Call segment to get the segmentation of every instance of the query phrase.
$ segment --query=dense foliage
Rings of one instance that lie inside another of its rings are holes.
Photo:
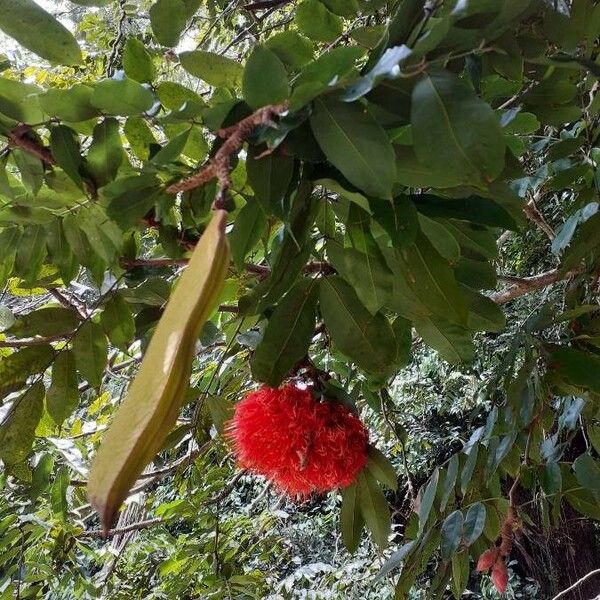
[[[266,0],[247,4],[217,0],[82,0],[36,3],[32,0],[0,0],[0,23],[6,50],[0,57],[0,383],[0,599],[14,598],[496,598],[507,577],[509,597],[549,598],[578,581],[575,590],[561,598],[589,598],[600,589],[600,575],[577,581],[600,565],[600,211],[600,94],[600,5],[593,0]],[[90,463],[141,362],[169,298],[217,207],[228,211],[227,230],[232,259],[218,305],[198,338],[190,382],[174,430],[159,431],[160,452],[135,483],[107,539],[85,493]],[[355,410],[369,429],[369,461],[351,486],[297,502],[236,467],[226,429],[235,404],[262,383],[272,387],[291,382],[308,386],[317,397]]]

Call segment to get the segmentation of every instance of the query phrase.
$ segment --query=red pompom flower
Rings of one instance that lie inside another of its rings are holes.
[[[274,482],[280,490],[292,496],[307,496],[314,492],[324,492],[350,485],[367,461],[368,433],[361,421],[345,407],[339,403],[317,401],[309,391],[292,385],[277,388],[264,387],[249,394],[237,404],[228,434],[232,441],[239,465]]]

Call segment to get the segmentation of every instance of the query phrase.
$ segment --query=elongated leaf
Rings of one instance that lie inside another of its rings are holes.
[[[136,38],[129,38],[126,43],[123,55],[123,66],[127,77],[138,82],[152,82],[156,74],[156,71],[151,56],[146,49],[144,43]]]
[[[475,350],[470,332],[465,328],[441,319],[436,318],[434,319],[420,319],[414,323],[416,329],[423,339],[424,342],[436,350],[442,358],[452,364],[458,364],[472,361],[475,357]]]
[[[77,369],[86,380],[94,387],[100,387],[107,362],[107,358],[108,346],[106,338],[100,326],[92,321],[88,321],[79,329],[73,340],[73,349],[76,361]]]
[[[375,479],[363,470],[357,475],[358,494],[358,498],[361,514],[367,527],[371,533],[374,541],[380,548],[385,548],[388,544],[388,539],[391,529],[391,518],[388,504],[383,493],[379,487]]]
[[[57,306],[42,308],[21,316],[10,329],[10,333],[21,337],[48,336],[53,336],[71,333],[75,329],[79,323],[79,316],[71,309]]]
[[[420,162],[434,173],[442,176],[455,177],[456,183],[470,183],[481,185],[494,179],[500,174],[504,165],[505,143],[498,119],[491,107],[479,99],[465,82],[448,72],[441,71],[426,75],[418,82],[413,91],[411,120],[415,151]]]
[[[479,502],[470,506],[466,513],[464,525],[464,538],[467,544],[470,545],[474,543],[480,536],[483,532],[486,520],[486,509],[484,503]]]
[[[77,185],[81,186],[81,176],[79,170],[82,163],[82,159],[79,146],[75,132],[71,129],[62,125],[51,128],[50,143],[50,148],[53,156],[59,165],[65,172]]]
[[[121,294],[115,293],[104,306],[104,309],[100,317],[100,322],[107,336],[114,345],[126,352],[133,340],[135,335],[135,324],[131,310]]]
[[[181,0],[157,0],[151,7],[149,11],[150,20],[153,32],[159,43],[165,46],[170,47],[176,46],[179,40],[181,34],[186,24],[186,14],[185,3]]]
[[[43,402],[45,390],[42,382],[38,381],[14,401],[12,408],[0,426],[0,458],[5,464],[10,469],[25,461],[31,450],[34,441],[35,431],[41,417],[43,409]]]
[[[383,453],[373,446],[369,446],[369,459],[367,464],[367,468],[376,480],[383,484],[393,491],[397,490],[397,475],[391,463]]]
[[[41,345],[24,348],[7,356],[0,357],[0,398],[23,387],[28,378],[33,374],[41,373],[50,366],[52,360],[54,355],[54,351],[50,345]]]
[[[124,158],[124,152],[121,143],[119,132],[119,126],[117,120],[113,118],[105,118],[103,121],[94,127],[93,140],[88,152],[87,159],[87,165],[98,187],[102,187],[115,178],[119,168]]]
[[[34,282],[39,274],[47,252],[46,243],[46,229],[40,225],[36,225],[25,228],[24,232],[18,247],[15,262],[15,273],[27,282]]]
[[[271,153],[261,158],[257,158],[257,149],[251,148],[248,153],[246,164],[246,169],[248,177],[248,181],[254,192],[256,200],[262,204],[264,210],[272,213],[283,219],[285,212],[283,204],[284,197],[292,180],[294,165],[293,159],[288,156],[283,156],[275,153]]]
[[[439,481],[439,470],[436,468],[427,485],[422,492],[420,499],[420,503],[418,511],[419,519],[419,534],[423,533],[433,505]]]
[[[47,393],[47,408],[50,415],[56,424],[60,426],[66,418],[70,416],[77,406],[79,398],[78,386],[75,359],[72,351],[63,351],[54,362],[52,372],[52,381]]]
[[[342,503],[340,515],[340,528],[344,544],[349,552],[354,553],[358,547],[363,527],[364,527],[364,520],[362,516],[358,499],[358,484],[354,483],[342,490]]]
[[[599,463],[595,461],[589,453],[585,453],[577,458],[573,465],[579,484],[586,489],[591,491],[600,493],[600,467]]]
[[[183,68],[192,75],[207,82],[210,85],[218,87],[236,87],[241,81],[243,70],[242,65],[236,61],[214,53],[197,50],[199,51],[184,52],[179,55],[180,61]]]
[[[137,115],[148,111],[152,106],[154,102],[154,98],[151,91],[136,81],[128,79],[115,80],[111,79],[98,82],[94,86],[94,90],[91,99],[92,104],[99,109],[108,114],[124,116]]]
[[[288,82],[286,69],[281,61],[274,52],[264,45],[256,45],[245,66],[242,83],[242,87],[245,100],[255,110],[263,106],[279,104],[287,100],[290,90]]]
[[[442,489],[442,494],[440,502],[440,510],[444,510],[449,500],[453,494],[458,472],[459,458],[457,454],[454,454],[448,463],[445,477]]]
[[[440,541],[442,559],[448,561],[459,546],[463,535],[464,525],[464,520],[462,512],[460,510],[456,510],[447,517],[442,524],[441,531],[441,543]]]
[[[55,64],[75,65],[82,61],[81,52],[76,40],[68,30],[50,14],[32,0],[0,0],[0,27],[5,33],[36,54]]]
[[[392,186],[396,176],[395,156],[391,144],[384,131],[371,116],[357,105],[340,102],[328,98],[317,100],[310,121],[314,136],[328,159],[354,185],[366,193],[376,197],[390,199]]]
[[[279,385],[283,379],[294,365],[307,354],[308,348],[314,332],[317,295],[317,288],[316,281],[311,279],[302,279],[295,284],[278,305],[270,318],[263,339],[254,351],[251,364],[253,374],[257,379],[274,387]]]
[[[373,316],[368,311],[359,301],[353,289],[339,277],[334,276],[322,280],[320,287],[320,306],[327,328],[340,351],[351,358],[364,369],[375,374],[384,374],[394,365],[397,355],[395,338],[390,325],[386,318],[380,313]]]
[[[245,258],[258,242],[265,231],[267,223],[266,216],[262,207],[258,202],[254,201],[247,204],[242,208],[236,220],[234,228],[230,236],[231,251],[233,260],[236,266],[240,271],[243,269]]]

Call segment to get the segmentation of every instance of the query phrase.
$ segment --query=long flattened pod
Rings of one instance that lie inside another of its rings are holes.
[[[201,329],[217,302],[223,286],[230,260],[229,246],[225,233],[227,215],[226,211],[218,210],[214,214],[211,221],[194,250],[188,266],[176,285],[145,354],[140,369],[104,438],[92,463],[88,485],[88,498],[99,514],[105,532],[109,529],[121,504],[146,465],[154,458],[176,421],[189,380],[197,340]]]

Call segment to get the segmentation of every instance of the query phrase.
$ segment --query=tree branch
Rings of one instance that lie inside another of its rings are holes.
[[[600,574],[600,569],[597,569],[590,572],[586,575],[578,580],[572,585],[568,588],[564,590],[554,597],[552,600],[558,600],[566,595],[578,587],[590,578],[595,575]]]
[[[560,281],[569,279],[581,273],[581,269],[571,270],[563,275],[558,268],[534,276],[523,278],[519,278],[507,276],[500,276],[499,279],[509,282],[513,285],[505,290],[493,294],[489,297],[498,304],[505,304],[517,298]]]

